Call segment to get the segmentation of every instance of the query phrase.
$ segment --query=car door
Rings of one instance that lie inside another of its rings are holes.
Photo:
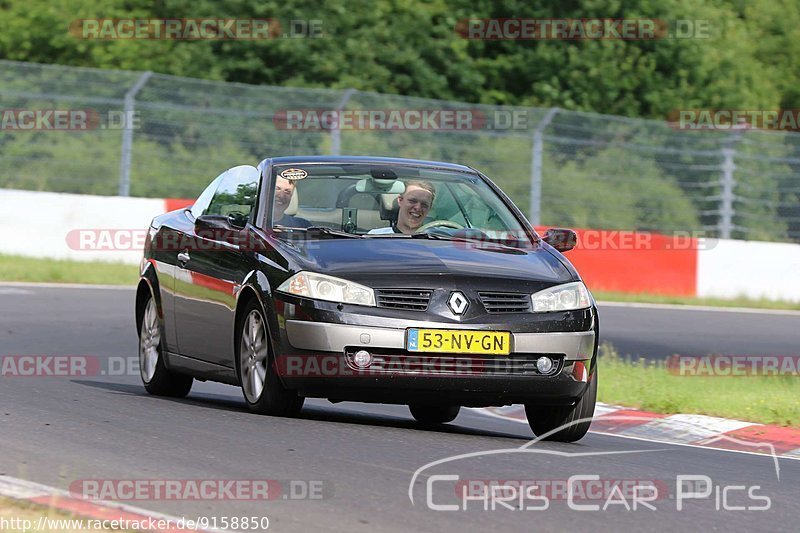
[[[245,256],[248,252],[237,244],[238,229],[224,220],[234,218],[241,227],[250,216],[256,203],[260,178],[257,169],[251,166],[237,166],[220,175],[218,186],[207,208],[201,213],[191,213],[196,217],[184,241],[188,245],[179,250],[176,258],[178,269],[175,282],[174,308],[178,347],[182,355],[231,368],[233,362],[233,344],[236,294],[248,271]]]

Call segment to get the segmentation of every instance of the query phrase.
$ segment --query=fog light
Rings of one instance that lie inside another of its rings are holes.
[[[354,364],[360,368],[366,368],[371,364],[372,358],[371,354],[365,350],[359,350],[354,354],[353,358]]]
[[[547,357],[539,357],[536,362],[537,370],[542,374],[549,374],[554,367],[554,361]]]

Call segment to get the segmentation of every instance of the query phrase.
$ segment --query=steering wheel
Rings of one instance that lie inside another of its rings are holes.
[[[435,220],[421,226],[416,232],[422,232],[434,227],[447,227],[455,229],[464,229],[464,226],[452,221],[446,220]]]

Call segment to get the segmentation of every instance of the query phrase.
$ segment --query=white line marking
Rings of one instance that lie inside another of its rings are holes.
[[[101,507],[114,509],[146,517],[171,521],[173,529],[181,518],[117,502],[101,500],[83,500],[72,496],[68,491],[42,484],[8,476],[0,475],[0,494],[14,499],[27,500],[34,498],[51,495],[59,496],[71,500],[77,500]],[[196,530],[213,533],[219,533],[224,530],[204,529]],[[80,511],[75,514],[80,515]]]
[[[588,432],[601,435],[621,438],[648,442],[662,444],[668,444],[676,446],[680,446],[706,450],[710,450],[751,455],[773,459],[788,459],[800,461],[800,457],[795,457],[784,455],[777,455],[773,456],[769,454],[732,449],[722,448],[711,446],[701,446],[697,444],[662,441],[657,439],[612,433],[607,433],[600,431],[591,430]]]
[[[600,435],[653,443],[687,447],[698,449],[744,454],[773,459],[787,459],[800,461],[800,455],[796,456],[783,454],[774,456],[762,453],[716,447],[712,446],[703,446],[689,443],[673,442],[660,440],[653,438],[614,433],[609,433],[590,429],[589,433]],[[475,408],[473,411],[492,417],[507,421],[528,425],[526,421],[512,418],[507,418],[503,416],[481,408]]]
[[[643,437],[651,437],[655,439],[664,439],[670,442],[697,443],[703,440],[732,431],[760,424],[700,415],[685,415],[679,414],[669,416],[665,418],[657,418],[650,422],[630,427],[621,431],[621,434]]]
[[[37,484],[7,476],[0,476],[0,495],[16,499],[30,499],[45,496],[51,494],[50,490]]]
[[[619,302],[597,301],[598,307],[618,307],[641,308],[672,310],[678,310],[704,312],[719,312],[738,313],[767,314],[797,316],[800,316],[800,310],[769,309],[734,307],[721,307],[694,305],[672,304],[643,303],[635,302]]]
[[[120,290],[135,290],[137,281],[133,281],[131,285],[114,285],[92,284],[51,283],[25,282],[0,281],[0,287],[25,287],[33,289],[38,288],[59,288],[82,289]]]
[[[23,295],[34,294],[34,291],[18,288],[8,287],[10,288],[0,288],[0,295]]]

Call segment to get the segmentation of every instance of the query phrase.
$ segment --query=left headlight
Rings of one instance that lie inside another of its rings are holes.
[[[288,279],[277,288],[278,291],[298,296],[341,303],[372,306],[376,306],[374,292],[371,288],[345,280],[327,275],[309,272],[299,272]]]
[[[532,312],[544,312],[574,310],[587,308],[591,306],[591,298],[588,290],[582,282],[574,282],[560,285],[559,285],[537,292],[532,295]]]

